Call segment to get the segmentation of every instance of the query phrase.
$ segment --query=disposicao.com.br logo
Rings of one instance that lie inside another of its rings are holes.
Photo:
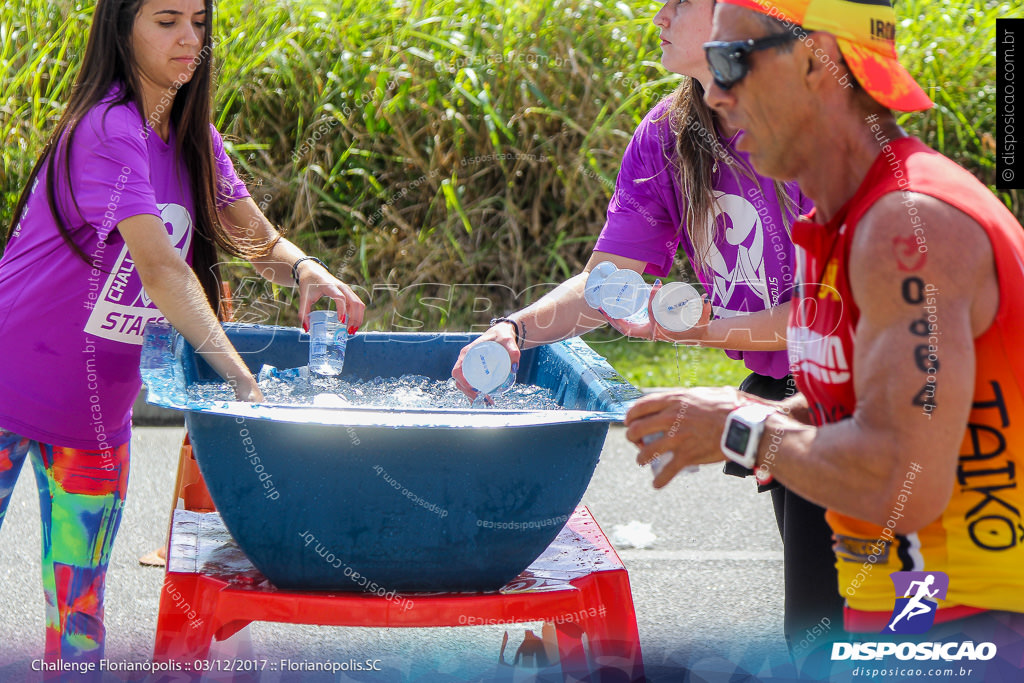
[[[937,609],[936,599],[943,599],[947,596],[949,580],[945,572],[905,571],[890,574],[897,597],[890,622],[881,632],[888,634],[923,634],[932,627]]]
[[[893,582],[896,598],[892,614],[881,634],[921,634],[927,632],[934,623],[937,607],[937,600],[944,599],[948,591],[949,579],[945,572],[933,571],[893,572],[890,577]],[[994,658],[998,650],[993,642],[984,642],[976,644],[971,641],[953,642],[837,642],[833,644],[831,660],[879,660],[888,656],[894,656],[901,660],[985,661]]]

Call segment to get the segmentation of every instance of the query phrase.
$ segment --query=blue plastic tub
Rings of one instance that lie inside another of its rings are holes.
[[[516,381],[551,388],[564,411],[450,410],[339,408],[257,405],[238,402],[188,403],[185,387],[193,383],[221,381],[183,338],[167,325],[149,325],[146,330],[141,369],[153,404],[186,411],[186,424],[203,477],[227,528],[254,565],[278,588],[356,591],[495,591],[522,571],[549,545],[581,499],[596,466],[610,422],[619,421],[639,392],[617,375],[604,360],[578,339],[524,352]],[[343,377],[365,379],[415,373],[435,379],[447,379],[460,350],[474,336],[462,334],[362,333],[350,338]],[[283,369],[307,364],[309,336],[296,328],[227,324],[228,335],[253,373],[265,363]]]

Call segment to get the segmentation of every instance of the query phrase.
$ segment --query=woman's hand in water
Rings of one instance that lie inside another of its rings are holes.
[[[247,381],[243,378],[239,378],[239,380],[231,382],[235,393],[236,400],[248,402],[259,403],[264,402],[264,397],[261,390],[256,381],[250,374]]]

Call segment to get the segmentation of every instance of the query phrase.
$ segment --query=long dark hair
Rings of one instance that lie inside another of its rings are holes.
[[[19,221],[36,179],[44,163],[47,169],[46,193],[49,206],[63,240],[91,267],[98,267],[72,239],[58,205],[56,193],[56,176],[59,156],[73,203],[78,208],[71,185],[71,148],[77,126],[87,113],[102,102],[114,86],[119,86],[119,93],[109,106],[134,104],[141,116],[146,116],[132,48],[133,26],[144,0],[97,0],[85,53],[65,110],[34,166],[17,204],[8,233],[8,240]],[[174,98],[168,114],[176,136],[176,155],[185,163],[194,209],[193,269],[215,312],[220,308],[220,275],[217,257],[217,246],[235,256],[249,259],[268,254],[274,243],[247,239],[232,235],[221,225],[216,212],[216,177],[210,125],[211,120],[212,48],[213,0],[204,0],[206,28],[200,57],[190,80],[168,94]],[[153,134],[152,122],[147,121],[141,135]]]
[[[719,212],[718,202],[714,194],[714,173],[720,164],[733,173],[760,183],[753,171],[731,148],[720,143],[718,117],[704,99],[704,89],[697,79],[684,75],[682,82],[670,96],[663,119],[667,117],[675,139],[672,160],[679,178],[681,191],[686,199],[686,210],[683,220],[694,251],[694,270],[708,273],[708,261],[712,248],[719,238],[716,217]],[[792,222],[799,217],[799,208],[786,192],[782,183],[773,180],[773,187],[787,232]]]

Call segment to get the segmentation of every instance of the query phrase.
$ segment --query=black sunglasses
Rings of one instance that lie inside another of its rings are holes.
[[[705,43],[703,46],[715,83],[724,90],[728,90],[743,79],[749,71],[749,55],[753,52],[782,45],[798,38],[794,33],[787,32],[780,34],[775,34],[764,38],[725,42],[719,41]]]

